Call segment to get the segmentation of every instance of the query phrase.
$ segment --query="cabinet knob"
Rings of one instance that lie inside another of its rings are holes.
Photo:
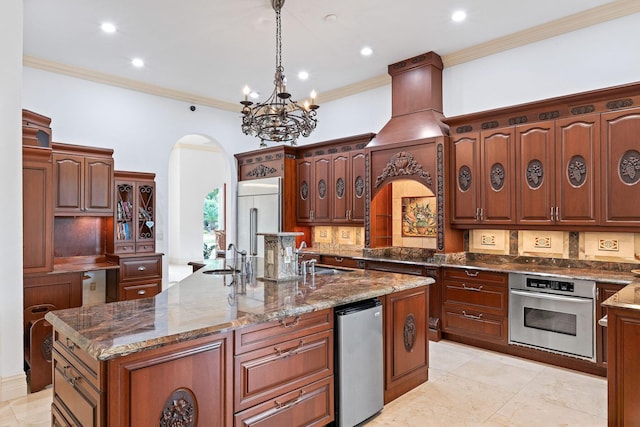
[[[146,267],[144,266],[139,266],[138,269],[138,271],[145,271],[146,269]]]
[[[140,290],[136,293],[139,295],[144,295],[146,294],[146,290]]]

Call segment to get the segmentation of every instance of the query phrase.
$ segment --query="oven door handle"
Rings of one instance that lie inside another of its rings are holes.
[[[552,295],[534,292],[521,291],[512,289],[509,291],[513,294],[526,297],[542,299],[556,301],[573,303],[592,304],[593,300],[591,299],[579,297],[569,297],[557,295]]]

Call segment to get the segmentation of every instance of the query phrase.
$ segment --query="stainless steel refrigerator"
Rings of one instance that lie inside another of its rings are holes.
[[[237,249],[246,250],[249,255],[263,257],[264,247],[264,238],[255,234],[260,233],[275,233],[281,231],[282,223],[281,219],[282,201],[282,181],[280,177],[242,181],[238,182],[237,203]]]

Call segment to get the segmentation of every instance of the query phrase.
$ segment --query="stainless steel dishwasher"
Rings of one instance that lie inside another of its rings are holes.
[[[379,412],[384,406],[383,326],[382,319],[382,304],[376,299],[372,299],[336,308],[336,349],[337,385],[335,407],[337,425],[341,427],[354,426],[366,420]]]

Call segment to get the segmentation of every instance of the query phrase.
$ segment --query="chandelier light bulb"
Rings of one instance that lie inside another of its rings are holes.
[[[251,92],[249,87],[247,86],[249,85],[245,85],[243,89],[244,99],[246,102],[248,99],[248,97],[250,93]]]
[[[311,103],[314,104],[315,104],[315,99],[317,95],[316,91],[314,90],[312,90],[310,94],[311,99]]]

